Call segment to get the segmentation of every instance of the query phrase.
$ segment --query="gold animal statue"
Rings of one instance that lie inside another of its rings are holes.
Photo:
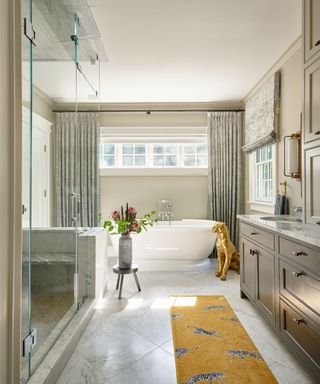
[[[216,246],[218,259],[218,270],[215,275],[222,280],[226,280],[227,273],[229,268],[235,270],[239,273],[240,269],[240,253],[236,249],[230,239],[229,231],[227,225],[219,222],[220,223],[215,224],[211,231],[217,234]]]

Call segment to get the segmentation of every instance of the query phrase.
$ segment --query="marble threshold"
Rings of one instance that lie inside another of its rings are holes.
[[[61,334],[51,349],[45,357],[29,380],[27,384],[53,384],[57,383],[58,378],[63,370],[79,340],[83,331],[85,330],[93,314],[96,300],[92,299],[86,299],[86,300],[75,314],[63,331],[62,330],[65,326],[65,321],[68,316],[65,317],[54,330],[54,336],[60,333],[57,327],[61,326],[60,331],[62,331]]]

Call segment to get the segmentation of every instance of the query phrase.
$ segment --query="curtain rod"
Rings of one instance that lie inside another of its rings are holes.
[[[246,111],[243,109],[188,109],[186,110],[182,109],[172,110],[174,109],[168,110],[147,109],[139,110],[110,110],[103,109],[99,110],[53,110],[53,112],[90,112],[117,113],[146,113],[148,114],[160,112],[161,113],[174,112],[172,113],[189,112],[239,112]]]

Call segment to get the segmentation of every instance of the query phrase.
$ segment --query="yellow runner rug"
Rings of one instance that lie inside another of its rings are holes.
[[[177,378],[177,383],[182,384],[251,384],[273,384],[277,382],[255,345],[241,324],[224,296],[173,296],[171,309],[170,307]]]

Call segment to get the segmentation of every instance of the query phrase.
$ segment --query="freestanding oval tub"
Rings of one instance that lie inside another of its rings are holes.
[[[138,264],[140,269],[145,270],[177,270],[182,271],[208,268],[210,263],[208,257],[212,252],[214,248],[216,239],[216,234],[211,231],[215,221],[205,220],[184,219],[180,221],[172,221],[171,225],[167,222],[159,222],[152,227],[138,235],[132,233],[133,245],[133,263]],[[118,254],[119,235],[110,235],[115,256]]]

